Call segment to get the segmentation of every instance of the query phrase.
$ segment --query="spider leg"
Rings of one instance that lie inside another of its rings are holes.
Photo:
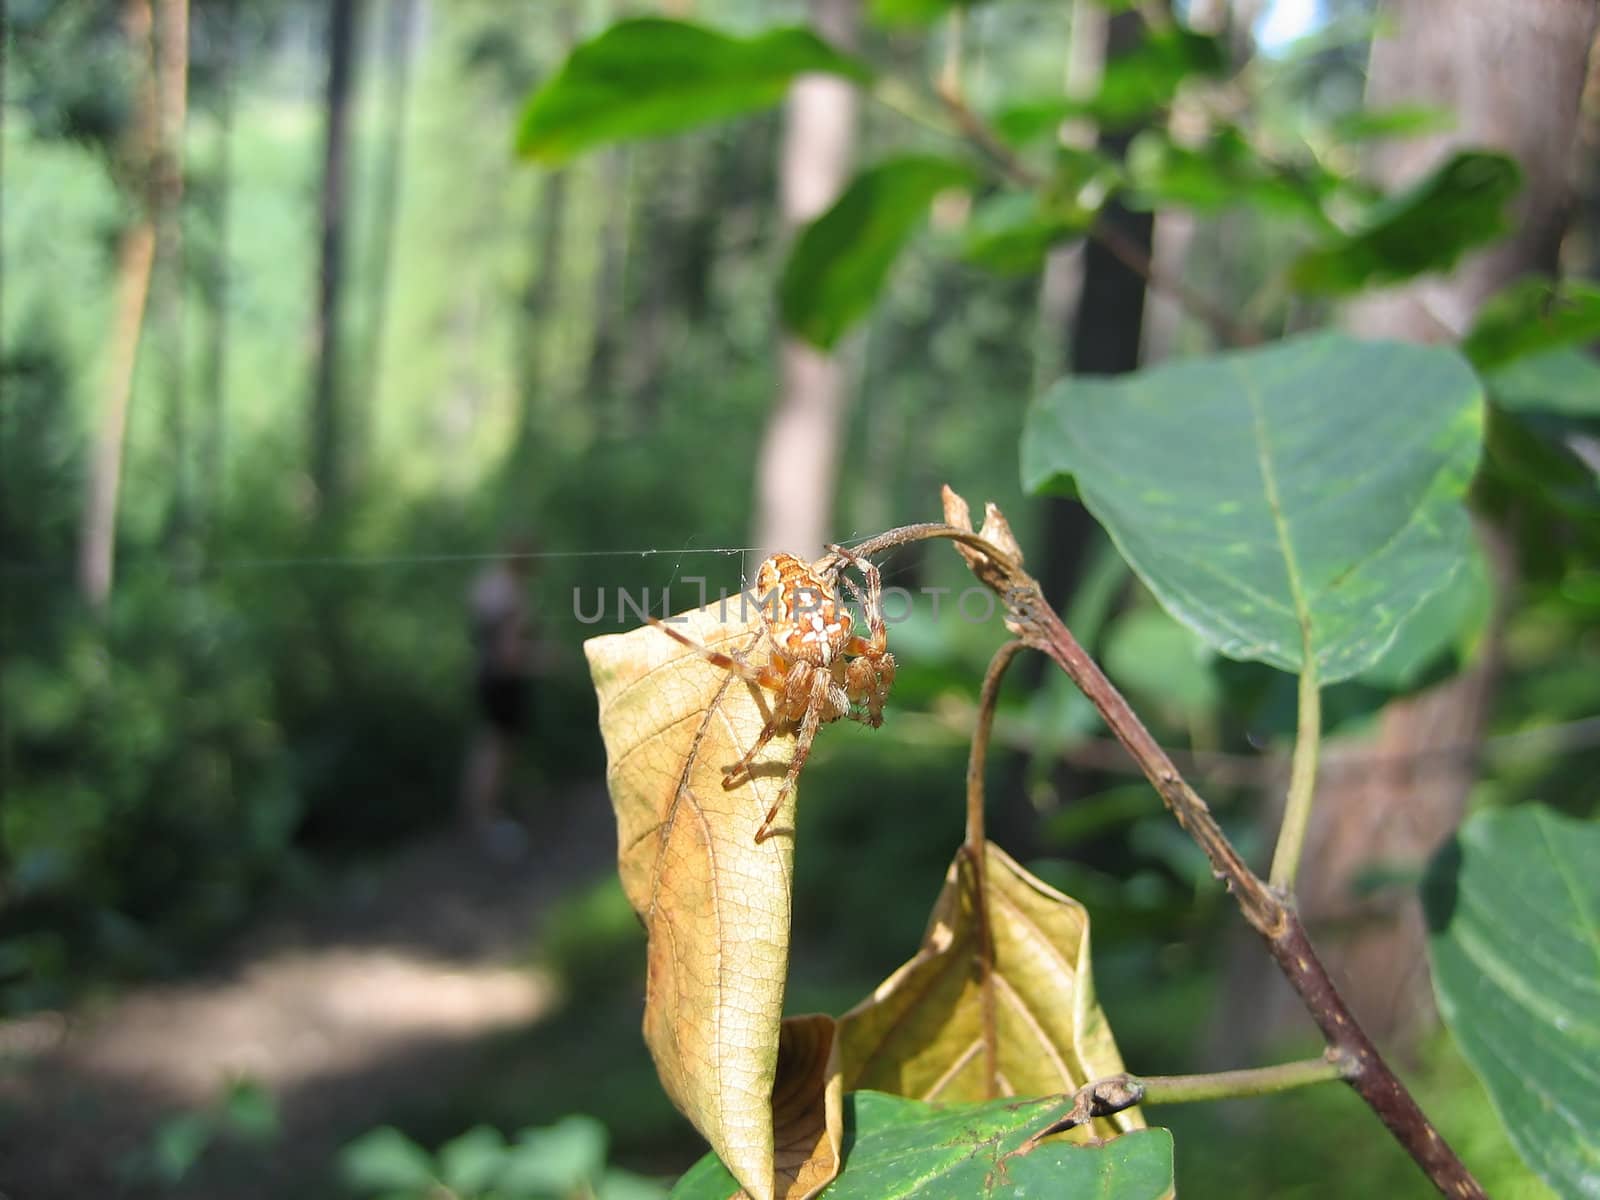
[[[711,649],[696,642],[656,618],[647,616],[646,620],[661,631],[700,655],[715,666],[728,671],[753,684],[775,691],[781,690],[784,679],[783,673],[769,664],[759,669],[752,666],[740,656],[733,656]]]
[[[785,724],[778,711],[774,711],[758,734],[756,740],[747,753],[737,762],[722,768],[724,776],[722,787],[726,790],[730,790],[751,779],[750,771],[754,760]]]
[[[844,562],[855,567],[867,583],[867,595],[863,597],[860,589],[852,580],[844,578],[846,585],[862,605],[871,633],[870,645],[873,651],[880,654],[888,648],[887,627],[883,612],[881,573],[874,563],[839,545],[831,545],[827,548]],[[863,652],[847,649],[846,653],[859,653]]]
[[[776,798],[757,831],[754,839],[758,844],[768,838],[770,826],[793,788],[808,757],[820,725],[829,696],[830,680],[824,672],[818,672],[804,717],[799,727],[795,753]]]

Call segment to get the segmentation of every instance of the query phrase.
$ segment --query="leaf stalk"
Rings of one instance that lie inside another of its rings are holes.
[[[1315,796],[1322,728],[1319,682],[1314,661],[1308,656],[1299,678],[1297,734],[1291,762],[1291,771],[1283,818],[1271,868],[1270,878],[1272,887],[1284,896],[1292,895],[1308,829]]]
[[[1331,1052],[1320,1057],[1269,1066],[1200,1074],[1169,1076],[1135,1076],[1134,1080],[1142,1090],[1144,1103],[1169,1104],[1211,1101],[1261,1096],[1346,1078],[1347,1065]]]

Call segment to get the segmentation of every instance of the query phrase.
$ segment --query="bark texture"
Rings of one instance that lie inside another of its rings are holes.
[[[330,0],[323,165],[320,198],[320,240],[318,284],[312,343],[314,371],[311,406],[312,472],[317,507],[325,514],[336,506],[341,491],[340,448],[343,432],[340,409],[340,324],[344,287],[344,253],[350,102],[352,96],[357,18],[357,0]]]
[[[126,0],[121,18],[138,70],[132,122],[125,137],[125,166],[140,193],[136,214],[121,235],[117,254],[116,295],[112,328],[108,339],[106,376],[89,475],[79,543],[78,575],[80,592],[91,608],[103,612],[110,599],[113,577],[117,519],[128,414],[156,250],[157,159],[159,152],[159,116],[153,40],[153,15],[150,0]]]
[[[1599,6],[1591,0],[1398,0],[1388,6],[1391,34],[1374,42],[1367,103],[1374,108],[1421,103],[1455,112],[1456,127],[1445,135],[1387,143],[1374,158],[1377,175],[1392,190],[1417,180],[1459,145],[1488,145],[1516,158],[1526,177],[1509,236],[1465,260],[1456,271],[1371,296],[1351,307],[1347,325],[1361,335],[1429,342],[1454,339],[1467,330],[1484,300],[1525,273],[1555,274],[1571,201],[1576,123]],[[1365,1025],[1379,1038],[1406,1047],[1434,1021],[1421,909],[1411,888],[1390,888],[1370,897],[1358,894],[1358,875],[1374,866],[1420,865],[1460,822],[1479,765],[1477,753],[1491,708],[1498,666],[1498,620],[1494,621],[1477,661],[1457,678],[1386,706],[1373,739],[1330,746],[1302,875],[1301,904],[1337,984]],[[1491,529],[1484,532],[1502,596],[1515,584]]]
[[[806,559],[819,555],[829,536],[843,422],[849,394],[846,367],[840,357],[786,335],[781,342],[779,391],[764,436],[758,464],[755,542],[764,556],[780,549]],[[832,76],[805,76],[793,84],[786,109],[784,140],[780,155],[780,207],[788,232],[820,215],[840,193],[852,162],[860,102],[854,85]],[[859,0],[810,0],[811,21],[819,34],[837,47],[850,48],[856,44],[859,24]]]

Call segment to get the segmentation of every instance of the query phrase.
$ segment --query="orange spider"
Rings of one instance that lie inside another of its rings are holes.
[[[796,748],[779,793],[754,837],[759,843],[769,836],[769,827],[795,783],[820,726],[847,717],[876,728],[882,724],[883,707],[897,668],[888,647],[880,575],[875,565],[838,546],[828,546],[833,564],[824,559],[809,567],[789,554],[776,554],[759,565],[754,591],[763,624],[756,641],[764,634],[773,647],[768,661],[757,668],[740,652],[730,655],[706,648],[652,617],[649,622],[717,666],[775,694],[771,711],[753,746],[739,761],[723,768],[723,788],[730,789],[750,780],[753,760],[774,736],[790,729],[797,733]],[[838,593],[840,580],[862,606],[871,637],[852,636],[852,617]],[[866,593],[842,572],[846,565],[854,566],[867,583]]]

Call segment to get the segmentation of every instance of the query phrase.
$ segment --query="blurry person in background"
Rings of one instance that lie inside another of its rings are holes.
[[[527,848],[527,832],[505,812],[504,796],[517,745],[529,726],[533,707],[533,639],[529,621],[527,589],[534,558],[533,543],[525,537],[507,541],[500,556],[481,571],[473,580],[468,596],[470,632],[474,650],[475,727],[467,757],[460,801],[460,815],[469,834],[493,857],[509,861],[522,857]]]

